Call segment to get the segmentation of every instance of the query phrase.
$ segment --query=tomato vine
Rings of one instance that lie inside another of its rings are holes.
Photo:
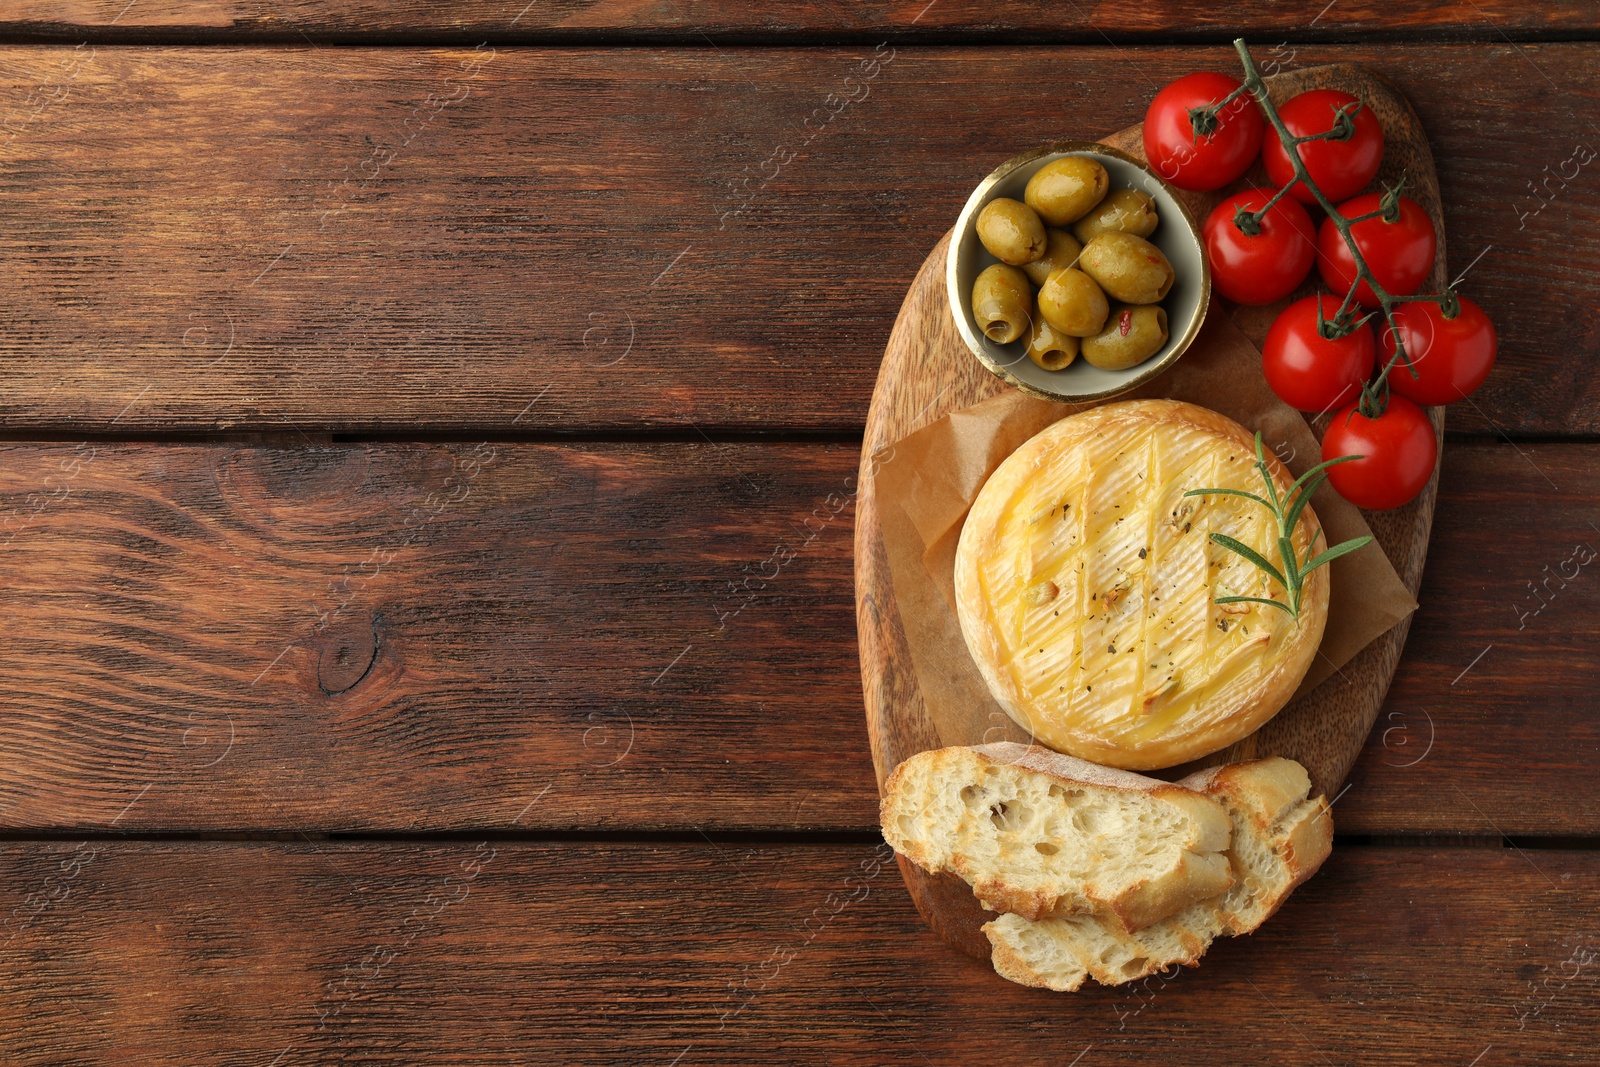
[[[1230,94],[1208,106],[1190,110],[1190,122],[1198,137],[1216,128],[1217,116],[1243,93],[1250,93],[1284,145],[1295,176],[1254,212],[1240,207],[1233,222],[1246,235],[1260,234],[1262,217],[1296,184],[1303,184],[1325,211],[1330,224],[1336,228],[1351,255],[1356,273],[1334,317],[1327,319],[1318,308],[1318,330],[1324,338],[1337,339],[1361,327],[1374,314],[1357,315],[1357,294],[1364,283],[1375,297],[1394,342],[1394,352],[1373,379],[1364,384],[1358,408],[1365,417],[1376,418],[1387,408],[1389,393],[1388,376],[1402,362],[1414,379],[1418,376],[1393,315],[1395,306],[1407,302],[1436,302],[1445,318],[1454,319],[1460,312],[1460,300],[1451,286],[1436,294],[1393,295],[1377,280],[1351,230],[1358,223],[1379,218],[1389,224],[1398,223],[1403,180],[1385,188],[1376,211],[1347,218],[1316,184],[1297,149],[1300,144],[1320,140],[1348,140],[1355,131],[1353,117],[1361,101],[1336,109],[1332,127],[1319,133],[1300,136],[1291,133],[1270,97],[1264,80],[1242,38],[1233,41],[1244,70],[1244,82]]]

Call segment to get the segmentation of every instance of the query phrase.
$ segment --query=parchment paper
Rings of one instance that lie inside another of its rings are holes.
[[[1097,405],[1044,401],[1010,389],[986,401],[948,414],[878,452],[877,498],[898,609],[927,712],[944,745],[1029,739],[991,697],[967,649],[956,618],[953,573],[956,546],[967,512],[991,472],[1022,443],[1058,419]],[[1107,403],[1143,397],[1166,397],[1208,407],[1263,435],[1263,440],[1296,476],[1320,462],[1320,445],[1302,416],[1276,398],[1261,375],[1259,350],[1222,314],[1211,314],[1191,349],[1160,377]],[[1329,614],[1319,652],[1298,693],[1307,692],[1418,607],[1381,548],[1375,543],[1332,562]],[[1325,484],[1311,500],[1329,546],[1371,532],[1361,513]]]

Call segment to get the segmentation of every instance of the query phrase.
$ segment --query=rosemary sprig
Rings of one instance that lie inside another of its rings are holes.
[[[1274,606],[1298,620],[1304,580],[1310,573],[1340,557],[1365,546],[1374,539],[1369,535],[1349,540],[1314,555],[1316,536],[1308,546],[1306,558],[1300,560],[1293,545],[1292,534],[1309,499],[1327,479],[1326,470],[1337,463],[1364,458],[1360,456],[1343,456],[1318,464],[1299,477],[1286,494],[1281,495],[1265,461],[1261,434],[1257,431],[1254,442],[1257,467],[1266,489],[1266,497],[1240,490],[1215,488],[1188,490],[1184,496],[1222,495],[1247,498],[1267,508],[1274,515],[1278,525],[1277,544],[1281,562],[1281,569],[1248,545],[1232,537],[1217,532],[1209,535],[1212,542],[1244,558],[1277,582],[1286,592],[1288,603],[1268,598],[1241,596],[1216,597],[1216,604],[1247,602]]]

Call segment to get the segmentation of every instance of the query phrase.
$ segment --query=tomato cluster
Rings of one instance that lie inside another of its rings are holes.
[[[1494,362],[1498,343],[1493,325],[1478,305],[1452,293],[1412,300],[1433,270],[1438,241],[1431,219],[1420,205],[1396,193],[1363,192],[1377,175],[1384,151],[1384,132],[1378,118],[1354,96],[1333,90],[1312,90],[1271,109],[1278,121],[1269,125],[1254,95],[1229,76],[1205,71],[1180,78],[1158,92],[1142,127],[1146,157],[1161,176],[1182,189],[1214,192],[1240,180],[1259,158],[1272,188],[1249,187],[1223,198],[1201,228],[1215,289],[1241,305],[1275,304],[1302,287],[1314,264],[1331,293],[1304,297],[1281,310],[1263,342],[1263,373],[1281,400],[1307,413],[1335,412],[1323,440],[1323,458],[1358,457],[1329,468],[1329,480],[1346,499],[1369,510],[1398,507],[1412,500],[1428,482],[1437,461],[1437,438],[1423,407],[1461,400],[1483,383]],[[1383,297],[1362,278],[1351,241]],[[1334,211],[1315,223],[1308,209]],[[1368,322],[1376,316],[1381,338]],[[1396,334],[1405,356],[1397,359]]]

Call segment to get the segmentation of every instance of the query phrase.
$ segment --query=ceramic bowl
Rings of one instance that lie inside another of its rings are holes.
[[[949,304],[960,333],[971,351],[990,371],[1030,394],[1049,399],[1076,401],[1098,400],[1126,392],[1161,373],[1181,356],[1199,333],[1210,299],[1210,275],[1197,222],[1174,190],[1145,163],[1110,146],[1089,142],[1057,142],[1029,151],[1002,164],[977,186],[960,213],[951,239],[946,270]],[[1161,249],[1173,266],[1175,279],[1162,304],[1167,313],[1170,334],[1166,345],[1144,362],[1123,370],[1104,370],[1091,365],[1080,356],[1064,369],[1052,371],[1037,366],[1025,354],[1025,339],[1001,345],[988,339],[974,320],[970,297],[974,280],[983,269],[999,261],[983,247],[976,233],[976,217],[988,202],[1004,196],[1021,201],[1029,178],[1046,164],[1066,156],[1092,157],[1108,171],[1111,188],[1135,188],[1152,195],[1160,223],[1148,239]]]

